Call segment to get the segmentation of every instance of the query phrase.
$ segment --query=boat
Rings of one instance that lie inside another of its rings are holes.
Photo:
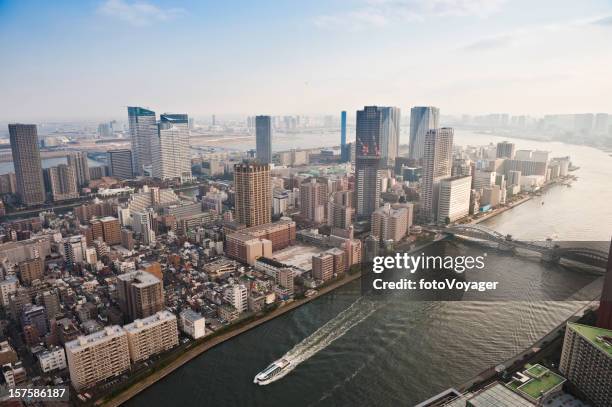
[[[286,359],[279,359],[271,364],[265,369],[256,375],[254,379],[254,384],[265,385],[271,382],[273,378],[280,374],[284,370],[289,367],[291,363]]]

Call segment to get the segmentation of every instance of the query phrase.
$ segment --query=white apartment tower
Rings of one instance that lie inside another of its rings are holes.
[[[128,112],[129,132],[131,139],[132,155],[134,174],[143,176],[145,168],[150,168],[153,162],[152,147],[154,140],[157,136],[158,130],[156,121],[155,112],[141,107],[128,107]]]
[[[153,177],[163,180],[170,179],[180,179],[182,182],[191,179],[192,175],[191,170],[191,160],[189,140],[190,133],[187,114],[166,114],[161,114],[158,126],[158,132],[152,147],[153,151],[152,173]]]
[[[421,187],[420,216],[427,221],[432,221],[436,219],[436,215],[438,204],[439,183],[443,179],[451,176],[452,162],[453,133],[453,128],[442,128],[428,131],[425,137],[425,145],[423,161],[423,173]]]
[[[163,310],[143,319],[137,319],[133,322],[122,327],[127,334],[128,343],[130,358],[134,363],[145,360],[154,355],[168,350],[178,345],[178,334],[177,319],[175,315],[168,311]]]
[[[450,223],[469,215],[469,210],[472,176],[460,176],[441,180],[440,184],[438,204],[438,223]]]
[[[72,385],[78,391],[90,387],[103,380],[120,375],[130,368],[130,361],[127,334],[119,325],[105,327],[105,329],[86,336],[81,336],[75,340],[66,343],[65,348]]]

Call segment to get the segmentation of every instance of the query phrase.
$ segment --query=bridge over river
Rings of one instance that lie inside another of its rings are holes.
[[[597,248],[588,247],[589,242],[556,242],[551,240],[541,241],[527,241],[515,239],[510,235],[504,235],[496,231],[481,225],[475,224],[468,224],[464,225],[457,225],[442,227],[429,226],[424,229],[434,232],[455,236],[459,238],[466,238],[472,241],[479,242],[485,242],[496,245],[500,250],[515,251],[522,250],[539,253],[544,261],[557,263],[562,260],[567,260],[604,270],[606,269],[608,254],[605,250],[601,250]]]

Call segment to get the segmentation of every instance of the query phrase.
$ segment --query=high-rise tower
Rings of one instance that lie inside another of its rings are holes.
[[[79,187],[84,186],[88,184],[90,180],[89,168],[88,163],[87,153],[82,151],[72,153],[67,156],[67,163],[75,169],[77,184]]]
[[[341,111],[341,141],[340,146],[341,162],[345,162],[349,161],[350,153],[347,149],[346,137],[347,113],[346,111]]]
[[[382,115],[381,149],[381,163],[386,167],[392,167],[399,152],[400,122],[400,109],[396,107],[381,107]]]
[[[249,227],[270,223],[271,221],[272,198],[269,165],[256,162],[246,162],[234,166],[235,209],[236,221]]]
[[[411,109],[410,129],[409,148],[409,158],[415,160],[419,160],[423,158],[424,154],[424,149],[425,137],[428,131],[430,130],[439,128],[439,110],[437,107],[427,106],[428,107],[418,106]]]
[[[152,147],[152,152],[154,159],[152,165],[152,173],[153,177],[163,180],[180,178],[182,182],[191,178],[191,157],[189,148],[189,120],[187,114],[166,114],[160,115],[160,121],[158,125],[158,134]]]
[[[451,176],[452,162],[452,154],[453,138],[454,132],[452,128],[440,128],[442,129],[429,130],[425,136],[423,164],[423,174],[421,184],[421,192],[420,217],[426,221],[431,221],[436,219],[436,215],[438,204],[439,182],[443,179]]]
[[[356,157],[355,180],[355,189],[356,215],[360,218],[370,219],[372,213],[379,207],[381,180],[380,168],[381,170],[381,151],[380,144],[383,125],[383,114],[382,109],[376,106],[366,106],[363,110],[357,111],[356,132]]]
[[[43,176],[36,124],[9,124],[9,131],[13,162],[15,168],[17,193],[22,203],[28,206],[38,205],[44,203],[45,199]]]
[[[152,144],[157,136],[158,130],[155,116],[155,112],[141,107],[128,107],[129,130],[131,138],[133,166],[135,175],[144,175],[144,167],[150,167],[153,161],[152,148]]]
[[[272,122],[270,116],[256,116],[256,157],[259,162],[263,164],[269,164],[272,160]]]

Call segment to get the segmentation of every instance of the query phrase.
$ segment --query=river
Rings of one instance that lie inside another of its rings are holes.
[[[483,370],[501,362],[529,346],[584,304],[578,301],[540,301],[539,291],[589,283],[584,276],[537,262],[492,253],[489,258],[500,284],[522,284],[534,293],[533,300],[499,302],[415,302],[404,294],[384,296],[380,299],[363,296],[359,282],[352,283],[210,350],[149,388],[128,402],[129,406],[160,406],[171,405],[194,406],[370,406],[413,405],[448,387],[459,385]],[[609,240],[612,230],[612,191],[608,188],[612,174],[612,157],[595,149],[558,143],[544,143],[526,140],[513,140],[519,149],[542,149],[552,151],[553,156],[570,155],[574,164],[581,167],[575,174],[580,178],[571,188],[560,186],[551,188],[540,198],[530,201],[485,222],[486,226],[522,239],[535,240],[551,237],[558,240]],[[288,352],[292,355],[303,355],[298,366],[285,377],[266,386],[252,384],[253,377],[270,363]],[[502,138],[456,131],[455,145],[482,145]]]

